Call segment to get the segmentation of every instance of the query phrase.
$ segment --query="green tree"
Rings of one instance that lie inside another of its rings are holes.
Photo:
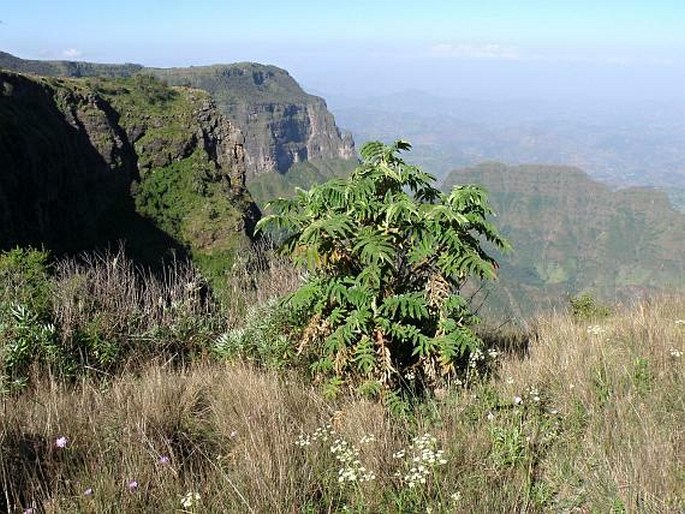
[[[509,245],[486,218],[491,213],[484,190],[475,186],[459,186],[446,195],[434,187],[435,177],[401,160],[399,153],[412,147],[405,141],[396,141],[392,146],[370,141],[361,148],[362,161],[349,178],[333,180],[305,191],[299,190],[294,198],[280,198],[267,204],[274,212],[259,222],[258,230],[270,228],[283,236],[282,248],[295,262],[309,270],[305,284],[285,300],[292,312],[305,322],[298,350],[310,357],[313,374],[328,377],[330,386],[337,388],[344,384],[357,384],[362,391],[379,392],[383,387],[395,389],[408,377],[427,387],[434,387],[442,378],[466,366],[470,354],[483,344],[470,328],[477,320],[460,292],[468,278],[493,279],[497,268],[496,261],[482,249],[485,239],[504,251]]]

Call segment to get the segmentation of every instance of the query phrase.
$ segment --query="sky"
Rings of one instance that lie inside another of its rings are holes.
[[[284,66],[306,89],[325,95],[365,96],[417,89],[444,96],[464,98],[576,98],[661,99],[682,101],[685,94],[685,0],[422,0],[269,1],[263,0],[126,0],[90,2],[71,0],[27,0],[6,3],[0,10],[0,49],[23,58],[84,60],[99,62],[133,62],[151,66],[182,66],[243,61],[253,61]]]

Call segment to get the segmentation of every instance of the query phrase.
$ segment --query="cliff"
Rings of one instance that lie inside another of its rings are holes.
[[[71,79],[32,77],[0,71],[0,248],[18,245],[43,245],[58,252],[80,250],[123,238],[128,240],[130,249],[146,262],[162,257],[171,248],[187,252],[199,262],[230,264],[232,253],[248,242],[259,213],[245,187],[244,138],[238,129],[218,111],[207,92],[182,87],[170,88],[145,75],[126,79]]]
[[[245,156],[247,180],[266,173],[286,174],[294,164],[311,161],[348,160],[357,158],[351,135],[341,133],[323,99],[306,93],[286,71],[277,67],[251,63],[165,69],[144,67],[134,64],[114,65],[64,61],[45,61],[25,60],[0,52],[0,68],[52,76],[85,77],[129,77],[136,74],[151,74],[172,85],[192,87],[209,92],[219,108],[245,135]]]
[[[297,83],[286,71],[276,67],[250,63],[201,67],[163,69],[145,69],[172,84],[185,84],[208,91],[215,99],[220,109],[244,131],[246,138],[246,164],[248,181],[263,173],[287,173],[293,164],[315,160],[356,158],[354,144],[350,135],[341,133],[323,99],[304,92]]]

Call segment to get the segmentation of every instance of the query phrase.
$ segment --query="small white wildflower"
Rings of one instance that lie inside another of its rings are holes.
[[[494,360],[495,359],[498,357],[499,353],[498,351],[492,348],[491,348],[487,351],[489,357]]]
[[[685,325],[685,319],[679,319],[675,321],[675,325]]]
[[[451,494],[450,499],[454,502],[458,502],[461,500],[462,496],[460,492],[458,491],[455,492]]]
[[[513,403],[516,405],[520,405],[523,401],[523,399],[519,396],[518,395],[513,398]]]
[[[371,434],[369,435],[364,435],[360,440],[360,444],[367,444],[375,441],[375,436]]]
[[[489,411],[487,416],[487,420],[489,421],[493,421],[495,419],[495,415],[490,411]]]
[[[181,498],[181,506],[185,509],[191,508],[200,501],[200,494],[196,492],[189,492]]]
[[[682,351],[676,348],[672,347],[670,350],[670,353],[671,357],[675,358],[679,358],[682,357],[683,353]]]

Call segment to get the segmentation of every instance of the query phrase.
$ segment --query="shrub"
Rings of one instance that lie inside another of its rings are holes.
[[[270,300],[264,304],[252,307],[247,311],[243,328],[232,328],[218,337],[212,348],[213,353],[221,359],[232,360],[244,359],[271,368],[281,368],[290,363],[293,357],[292,346],[285,332],[285,314],[282,310],[282,306],[276,304],[275,300]]]
[[[483,345],[470,327],[478,321],[460,292],[468,278],[495,279],[496,263],[482,248],[483,239],[493,243],[497,248],[506,249],[508,244],[486,218],[491,213],[484,190],[475,186],[459,186],[446,195],[433,186],[434,177],[398,157],[399,151],[411,149],[408,143],[398,140],[392,146],[372,141],[361,148],[362,162],[349,179],[332,180],[288,199],[281,198],[267,204],[275,212],[258,222],[258,230],[269,228],[283,235],[282,249],[309,272],[306,283],[286,299],[288,307],[304,320],[299,349],[311,358],[311,369],[317,377],[327,377],[335,390],[345,383],[356,384],[364,391],[375,393],[385,388],[396,389],[408,376],[419,385],[433,387],[441,378],[465,366],[471,352]]]
[[[22,305],[32,311],[43,319],[49,314],[51,302],[51,286],[49,280],[48,266],[49,252],[32,249],[16,248],[0,254],[0,315],[9,313],[13,305]]]
[[[577,321],[585,321],[607,317],[611,312],[609,307],[600,303],[589,294],[581,294],[583,295],[571,297],[569,300],[569,310],[573,319]]]
[[[48,264],[49,254],[44,251],[17,248],[0,254],[0,391],[4,392],[20,389],[26,385],[29,367],[35,359],[40,357],[52,363],[58,359],[59,354],[56,342],[54,326],[49,322],[51,317],[51,286],[48,273]]]

